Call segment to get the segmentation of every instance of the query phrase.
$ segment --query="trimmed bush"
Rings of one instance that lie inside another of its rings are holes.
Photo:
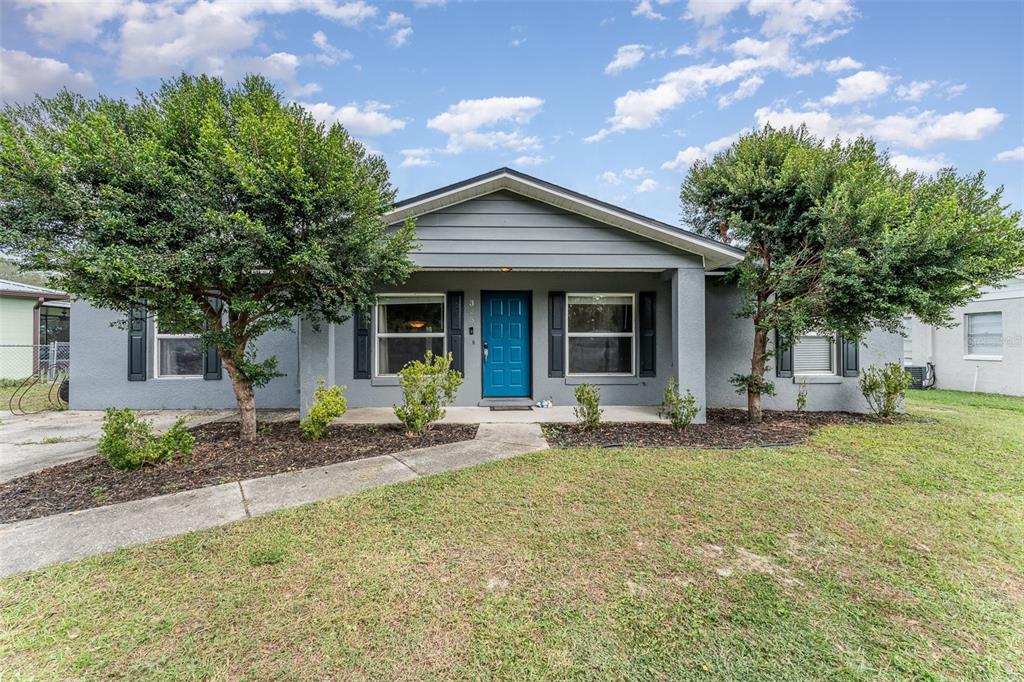
[[[584,383],[579,385],[575,390],[575,398],[578,404],[574,409],[574,414],[580,427],[584,430],[589,431],[595,429],[600,423],[602,412],[600,408],[600,391],[596,385]]]
[[[680,394],[678,380],[672,376],[667,383],[664,393],[664,400],[658,411],[659,417],[667,417],[675,430],[682,431],[686,429],[700,410],[696,400],[691,391],[687,388],[684,394]]]
[[[121,471],[132,471],[143,465],[161,462],[177,454],[190,455],[195,441],[194,436],[187,430],[184,417],[179,417],[168,431],[160,437],[153,436],[152,423],[138,418],[132,410],[125,408],[107,408],[103,422],[101,436],[98,442],[97,451],[114,468]]]
[[[862,371],[859,383],[861,391],[870,409],[880,418],[890,418],[896,414],[905,399],[906,391],[912,380],[911,374],[898,363],[889,363],[881,367],[873,366]]]
[[[300,422],[300,427],[305,437],[310,440],[318,440],[323,438],[327,428],[333,420],[342,417],[347,409],[347,402],[343,395],[346,386],[326,386],[325,381],[321,379],[318,383],[315,393],[314,403],[305,417]]]
[[[453,402],[463,381],[462,374],[456,370],[451,369],[452,357],[450,353],[446,356],[434,356],[432,352],[428,351],[423,361],[410,361],[398,373],[399,382],[402,389],[404,402],[403,406],[394,405],[394,411],[397,417],[410,433],[419,433],[445,416],[447,406]]]

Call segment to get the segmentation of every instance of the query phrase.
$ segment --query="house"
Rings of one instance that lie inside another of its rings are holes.
[[[23,379],[39,368],[40,361],[44,363],[49,351],[40,347],[48,347],[54,343],[66,344],[69,340],[70,314],[70,304],[66,293],[53,289],[6,280],[0,280],[0,380],[18,380]]]
[[[417,219],[418,249],[411,255],[419,269],[401,286],[381,290],[377,305],[344,323],[316,328],[300,319],[293,331],[269,334],[260,341],[260,356],[276,355],[283,374],[256,393],[260,407],[309,407],[317,379],[346,386],[349,406],[389,406],[402,401],[396,373],[408,361],[432,352],[451,353],[464,378],[456,405],[516,404],[550,398],[557,404],[574,404],[574,388],[581,383],[598,384],[605,405],[655,405],[661,403],[666,382],[673,377],[703,406],[746,406],[728,380],[734,373],[748,371],[752,340],[751,321],[734,317],[740,292],[723,282],[722,272],[744,257],[741,250],[504,167],[397,203],[387,218],[395,230],[408,216]],[[236,403],[215,357],[202,353],[195,338],[168,333],[151,319],[134,320],[129,332],[111,327],[115,314],[75,302],[71,408],[98,409],[113,405],[146,408],[229,407]],[[764,400],[768,409],[793,409],[801,382],[809,385],[809,410],[864,410],[856,382],[860,365],[900,361],[902,344],[900,336],[875,330],[858,344],[817,336],[802,337],[772,371],[778,395]]]
[[[907,367],[924,369],[933,380],[934,387],[1024,396],[1024,276],[1002,282],[1002,287],[984,289],[980,297],[952,311],[954,327],[933,327],[913,318],[906,318],[903,359]]]

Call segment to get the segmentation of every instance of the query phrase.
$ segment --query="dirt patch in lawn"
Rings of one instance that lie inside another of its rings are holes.
[[[761,425],[749,424],[746,411],[730,409],[708,409],[707,424],[692,425],[683,431],[676,431],[667,423],[602,423],[593,431],[585,431],[575,424],[545,423],[542,428],[545,436],[552,447],[686,447],[731,448],[777,446],[802,443],[817,427],[836,424],[849,424],[867,421],[879,422],[875,418],[860,414],[840,412],[799,412],[765,411]]]
[[[95,456],[43,470],[0,484],[0,524],[140,499],[153,496],[397,452],[405,450],[474,439],[478,427],[474,424],[437,424],[419,436],[407,436],[400,425],[338,425],[330,427],[322,441],[307,441],[302,438],[297,421],[265,424],[256,443],[241,443],[237,437],[238,424],[229,422],[204,424],[191,429],[197,439],[191,458],[181,458],[129,472],[116,471],[101,457]]]

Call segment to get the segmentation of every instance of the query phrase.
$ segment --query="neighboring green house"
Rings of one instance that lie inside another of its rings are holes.
[[[0,379],[21,379],[31,374],[48,355],[49,350],[40,350],[41,346],[49,346],[54,343],[65,344],[69,341],[70,319],[70,302],[66,293],[53,289],[6,280],[0,280]]]

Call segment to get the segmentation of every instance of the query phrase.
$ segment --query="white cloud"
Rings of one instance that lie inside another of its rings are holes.
[[[409,17],[399,12],[390,11],[382,28],[385,29],[389,29],[411,25],[411,21]]]
[[[963,141],[980,139],[995,129],[1004,120],[1005,115],[994,108],[977,108],[968,112],[954,112],[940,115],[933,111],[926,111],[915,114],[899,114],[881,117],[864,114],[853,114],[845,116],[836,116],[826,111],[794,111],[790,109],[776,110],[764,106],[754,113],[758,127],[770,124],[775,128],[806,125],[812,134],[828,139],[839,138],[848,139],[863,135],[885,142],[919,150],[937,142],[957,140]]]
[[[402,149],[401,152],[404,157],[399,167],[413,167],[432,166],[437,163],[431,158],[432,150],[425,148],[412,148],[408,149]]]
[[[636,167],[638,168],[623,169],[622,174],[626,179],[635,180],[649,174],[649,172],[646,168],[642,167]]]
[[[413,5],[419,8],[438,7],[443,6],[447,4],[447,0],[413,0]]]
[[[526,36],[521,38],[515,38],[510,41],[509,45],[514,48],[518,48],[527,42]]]
[[[513,161],[513,165],[522,166],[532,166],[541,165],[547,161],[546,157],[538,156],[528,156],[524,155],[518,157]]]
[[[635,67],[643,60],[649,50],[649,46],[638,44],[627,44],[619,47],[612,61],[604,69],[604,74],[614,75]]]
[[[842,71],[860,69],[863,65],[858,61],[848,56],[835,59],[828,61],[825,65],[825,71],[832,73]]]
[[[128,4],[128,0],[91,0],[87,2],[69,2],[65,0],[18,0],[17,6],[25,10],[24,23],[30,31],[47,36],[57,43],[72,42],[93,42],[100,36],[104,23],[121,15]]]
[[[834,93],[822,99],[821,103],[829,106],[854,103],[876,98],[888,91],[892,77],[878,71],[860,71],[855,74],[838,80],[836,89]]]
[[[404,46],[412,35],[414,30],[410,27],[405,27],[399,29],[390,35],[388,40],[391,45],[396,48]]]
[[[654,1],[658,4],[664,4],[664,0],[639,0],[632,11],[632,16],[640,16],[654,20],[664,20],[667,18],[654,9]]]
[[[722,109],[726,108],[737,101],[748,98],[755,94],[760,87],[766,81],[758,76],[753,76],[742,81],[735,91],[726,95],[720,96],[718,100],[718,107]]]
[[[658,182],[651,178],[645,179],[634,188],[636,193],[643,193],[652,191],[658,188],[659,186]]]
[[[678,56],[689,56],[694,54],[694,49],[690,46],[686,44],[682,44],[674,50],[673,55]]]
[[[608,184],[617,185],[621,184],[621,180],[615,172],[611,171],[605,171],[600,177],[602,181]]]
[[[941,155],[929,157],[927,156],[915,156],[903,154],[897,154],[890,157],[890,163],[899,170],[903,172],[915,172],[924,175],[932,175],[941,169],[953,165],[945,157]]]
[[[407,124],[404,120],[392,117],[387,114],[391,106],[375,101],[366,101],[361,105],[354,102],[339,107],[323,102],[310,104],[306,103],[300,103],[317,119],[327,124],[340,123],[351,133],[355,135],[377,136],[385,135],[404,128]]]
[[[745,0],[688,0],[686,18],[705,24],[717,24],[742,4]]]
[[[540,149],[539,138],[524,135],[520,130],[485,130],[500,125],[525,125],[540,111],[544,103],[542,98],[524,97],[495,97],[462,101],[450,106],[448,110],[428,120],[427,127],[448,134],[447,153],[458,153],[471,148],[493,149],[502,148],[524,151]]]
[[[918,101],[934,87],[935,81],[913,81],[909,84],[896,86],[896,95],[901,99],[912,101]]]
[[[829,38],[822,40],[826,35],[819,32],[823,28],[836,24],[840,24],[852,19],[855,12],[852,3],[848,0],[794,0],[790,1],[770,0],[749,0],[748,9],[751,16],[765,16],[761,31],[765,36],[802,35],[811,34],[812,38],[817,38],[823,42]]]
[[[46,97],[52,96],[62,88],[66,87],[73,92],[90,93],[94,88],[93,77],[86,71],[75,71],[66,63],[51,58],[37,57],[21,51],[0,48],[0,99],[9,103],[28,102],[37,94]]]
[[[736,133],[725,136],[712,141],[701,147],[691,146],[678,152],[675,158],[662,164],[662,170],[679,171],[688,169],[695,161],[708,159],[733,144],[741,135],[747,133],[747,128]]]
[[[1024,144],[1011,149],[1009,149],[998,153],[994,158],[995,161],[1005,162],[1006,161],[1024,161]]]
[[[951,99],[961,95],[967,90],[968,86],[965,84],[955,84],[948,87],[946,91],[948,99]]]
[[[313,34],[312,40],[314,44],[321,52],[315,57],[317,61],[327,64],[332,65],[340,61],[351,60],[353,56],[350,51],[340,49],[331,44],[323,31],[318,31]]]

